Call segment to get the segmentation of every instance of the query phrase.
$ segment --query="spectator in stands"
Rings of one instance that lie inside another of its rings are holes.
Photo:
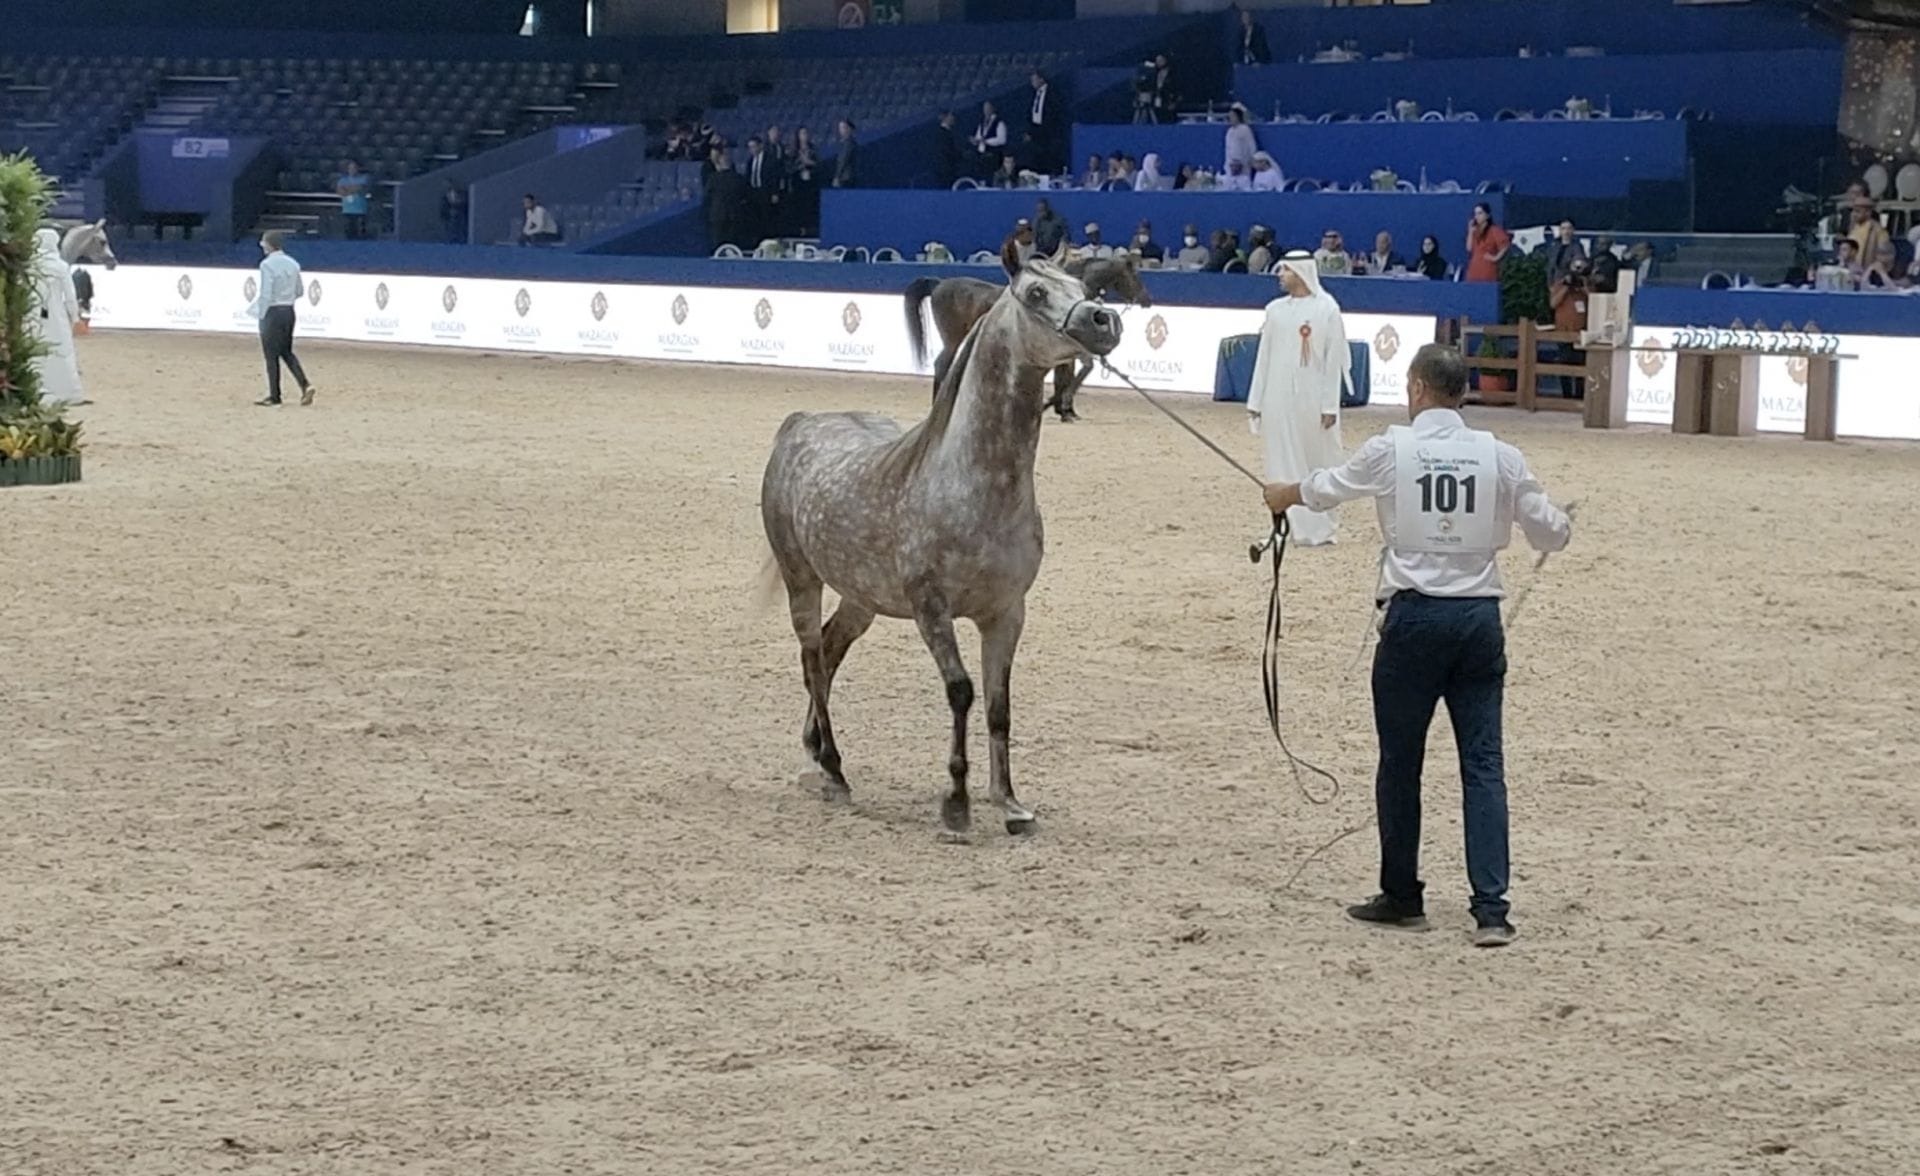
[[[1184,162],[1180,167],[1173,184],[1174,190],[1179,191],[1187,190],[1193,186],[1198,172],[1194,165]]]
[[[1874,203],[1868,196],[1861,195],[1853,203],[1846,236],[1854,243],[1859,259],[1871,259],[1876,255],[1882,242],[1890,240],[1886,229],[1879,219]]]
[[[1251,9],[1243,8],[1239,11],[1241,24],[1237,62],[1243,65],[1265,65],[1272,63],[1272,55],[1264,29],[1257,21]]]
[[[549,211],[542,205],[534,194],[528,193],[523,196],[523,217],[522,228],[518,238],[518,245],[525,246],[551,244],[561,240],[560,228]]]
[[[1103,188],[1109,177],[1108,167],[1097,153],[1088,157],[1086,167],[1081,175],[1079,185],[1082,189],[1095,190]]]
[[[1550,244],[1548,258],[1549,268],[1548,280],[1550,285],[1566,281],[1576,261],[1584,263],[1588,259],[1583,245],[1577,240],[1574,223],[1569,219],[1563,219],[1558,223],[1555,240]]]
[[[1274,231],[1266,226],[1256,224],[1250,228],[1248,240],[1249,250],[1247,261],[1248,272],[1255,274],[1268,274],[1278,259]]]
[[[857,186],[857,163],[859,146],[856,137],[856,125],[849,119],[843,118],[837,123],[838,147],[832,185],[835,189],[850,189]]]
[[[1029,77],[1034,94],[1025,141],[1028,168],[1042,174],[1055,174],[1066,167],[1065,131],[1066,114],[1063,102],[1042,73],[1036,68]]]
[[[1064,217],[1054,210],[1049,201],[1043,199],[1038,201],[1033,225],[1036,248],[1042,256],[1052,256],[1067,237],[1068,227]]]
[[[1181,269],[1201,269],[1205,267],[1211,255],[1207,247],[1202,243],[1196,226],[1188,223],[1184,228],[1182,247],[1174,259]]]
[[[1848,288],[1858,290],[1865,275],[1865,270],[1854,242],[1851,238],[1842,238],[1836,243],[1835,252],[1836,257],[1835,264],[1847,273]]]
[[[1153,57],[1152,108],[1155,122],[1165,124],[1173,122],[1176,118],[1178,98],[1173,74],[1168,56],[1165,52],[1160,52]]]
[[[1643,240],[1631,247],[1626,261],[1635,270],[1637,288],[1643,288],[1649,283],[1655,264],[1655,252],[1652,243]]]
[[[748,240],[748,212],[750,197],[745,178],[736,170],[724,147],[714,147],[710,153],[705,192],[707,222],[713,249],[725,244],[744,246]]]
[[[1254,157],[1258,149],[1253,130],[1248,120],[1248,111],[1244,105],[1237,103],[1229,110],[1229,124],[1225,136],[1225,151],[1222,175],[1224,179],[1250,176]]]
[[[371,177],[362,173],[357,161],[349,159],[344,162],[343,173],[336,178],[335,190],[341,201],[341,212],[346,238],[352,240],[362,240],[367,238],[367,221],[370,208]]]
[[[1244,268],[1244,261],[1240,254],[1238,238],[1236,232],[1226,229],[1215,230],[1212,236],[1205,268],[1206,272],[1217,273],[1224,273],[1230,264],[1238,263]]]
[[[976,176],[986,177],[992,175],[1001,168],[1001,161],[1006,152],[1008,137],[1007,127],[991,100],[983,103],[980,123],[971,139],[976,155],[974,171]]]
[[[1115,152],[1109,159],[1108,168],[1108,178],[1105,188],[1109,190],[1132,191],[1135,172],[1132,158],[1124,153]]]
[[[1393,239],[1390,233],[1382,231],[1376,235],[1375,250],[1361,259],[1362,272],[1376,276],[1396,272],[1404,272],[1407,268],[1405,258],[1393,250]]]
[[[782,129],[778,124],[772,124],[766,129],[765,136],[766,151],[771,161],[780,164],[784,175],[789,161],[789,154]]]
[[[817,152],[813,145],[809,128],[802,126],[796,129],[789,177],[789,216],[793,232],[800,236],[814,236],[818,234],[820,200],[820,164]]]
[[[1135,191],[1147,192],[1158,191],[1165,185],[1159,170],[1160,158],[1158,154],[1149,152],[1143,157],[1141,167],[1133,179],[1133,187]]]
[[[1511,246],[1511,236],[1495,222],[1490,205],[1479,202],[1472,213],[1466,239],[1467,261],[1464,280],[1471,282],[1497,281],[1501,261],[1505,258]]]
[[[782,180],[779,164],[769,156],[764,139],[757,135],[749,137],[746,175],[749,199],[748,218],[751,238],[756,244],[776,231],[776,218],[780,211],[780,191]]]
[[[1009,152],[1001,157],[1001,166],[988,181],[991,187],[1002,190],[1013,190],[1022,186],[1022,179],[1016,158]]]
[[[658,151],[658,157],[667,160],[678,160],[685,159],[692,131],[683,123],[675,122],[670,126],[662,146]]]
[[[1620,269],[1620,260],[1614,252],[1614,242],[1610,236],[1602,235],[1595,239],[1589,279],[1592,291],[1597,294],[1612,294],[1618,292],[1618,277]]]
[[[449,181],[442,198],[440,212],[446,242],[450,244],[466,244],[469,239],[469,216],[467,191],[465,187]]]
[[[1263,150],[1256,151],[1253,157],[1250,187],[1255,191],[1281,191],[1285,182],[1283,174],[1270,154]]]
[[[936,130],[936,155],[939,181],[942,188],[949,189],[961,178],[969,174],[969,147],[957,131],[957,119],[953,110],[942,110]]]
[[[1349,276],[1353,270],[1351,255],[1346,251],[1342,234],[1335,229],[1328,229],[1323,235],[1320,248],[1315,252],[1314,257],[1319,274],[1323,276]]]
[[[1133,252],[1140,261],[1160,264],[1166,260],[1166,250],[1154,240],[1150,221],[1142,220],[1137,226],[1135,236],[1131,246]]]
[[[1421,250],[1414,269],[1429,280],[1445,280],[1448,276],[1449,268],[1446,260],[1441,252],[1438,238],[1432,235],[1428,235],[1423,238]]]
[[[1073,251],[1081,259],[1108,259],[1114,256],[1113,247],[1103,241],[1099,223],[1090,222],[1084,226],[1084,242]]]

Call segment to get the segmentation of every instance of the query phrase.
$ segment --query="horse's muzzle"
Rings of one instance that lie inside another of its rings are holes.
[[[1096,303],[1082,302],[1069,317],[1064,334],[1096,356],[1111,354],[1121,340],[1122,326],[1120,315]]]

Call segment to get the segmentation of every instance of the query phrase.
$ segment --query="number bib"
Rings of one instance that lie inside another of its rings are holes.
[[[1394,549],[1435,552],[1492,552],[1504,545],[1496,534],[1496,505],[1498,490],[1498,454],[1495,440],[1491,433],[1469,430],[1446,439],[1418,438],[1408,426],[1393,426],[1390,431],[1395,447]]]

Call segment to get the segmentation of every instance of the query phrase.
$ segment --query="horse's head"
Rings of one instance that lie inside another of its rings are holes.
[[[1038,367],[1052,367],[1087,352],[1100,357],[1112,352],[1122,337],[1120,316],[1088,298],[1086,287],[1052,260],[1035,257],[1022,262],[1011,242],[1001,258],[1010,276],[1008,295],[1024,312],[1014,317],[1014,352],[1019,361]]]
[[[61,243],[61,257],[70,264],[87,263],[103,264],[109,271],[117,267],[117,259],[112,250],[106,229],[106,220],[78,225],[66,233]]]
[[[1098,296],[1106,292],[1114,293],[1131,305],[1149,309],[1153,304],[1151,296],[1141,280],[1135,255],[1129,252],[1117,255],[1110,263],[1103,290],[1095,290],[1090,280],[1088,288]],[[1093,277],[1090,266],[1088,277]]]

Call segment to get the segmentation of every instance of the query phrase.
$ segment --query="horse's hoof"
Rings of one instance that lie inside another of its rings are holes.
[[[937,842],[944,845],[972,845],[972,840],[971,834],[964,830],[943,829],[937,835]]]
[[[949,796],[942,801],[941,821],[944,831],[964,839],[969,835],[971,827],[970,804],[964,799]]]
[[[1021,818],[1008,817],[1005,821],[1005,827],[1008,834],[1015,836],[1024,836],[1029,835],[1037,831],[1037,821],[1032,815]]]
[[[822,800],[829,804],[838,805],[846,805],[851,803],[851,794],[850,787],[844,782],[837,782],[830,779],[823,779],[820,786],[820,793]]]

